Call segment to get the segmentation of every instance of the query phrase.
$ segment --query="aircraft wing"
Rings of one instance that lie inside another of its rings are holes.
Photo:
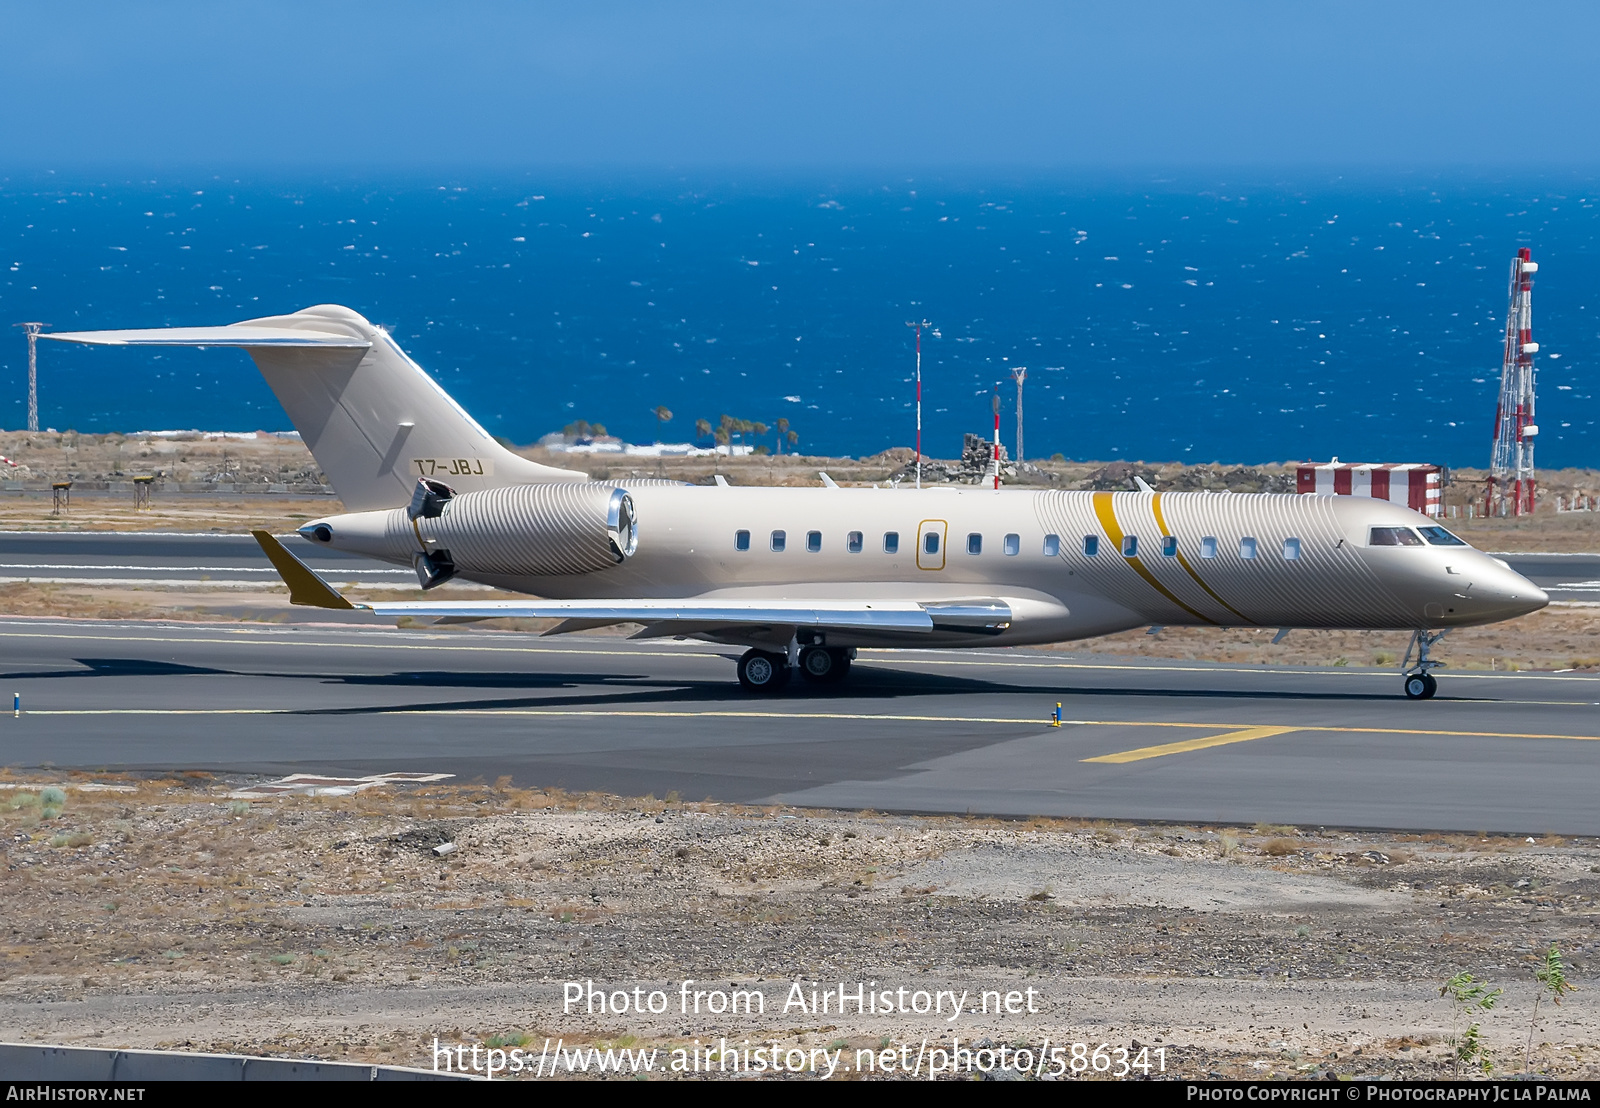
[[[593,600],[548,600],[422,601],[351,603],[266,531],[251,531],[290,589],[290,603],[341,610],[365,610],[381,616],[439,617],[453,622],[494,618],[554,618],[578,624],[556,630],[573,630],[619,623],[642,623],[654,629],[666,625],[692,626],[703,629],[739,625],[911,632],[958,631],[982,635],[1000,633],[1011,624],[1011,609],[1003,600],[924,603],[892,600],[634,598]]]
[[[272,347],[306,347],[368,349],[372,344],[364,339],[333,333],[278,327],[231,325],[227,326],[41,333],[39,338],[91,345],[227,347],[253,348]]]

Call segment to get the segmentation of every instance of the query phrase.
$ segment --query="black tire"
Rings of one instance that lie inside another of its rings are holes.
[[[851,662],[850,651],[845,649],[810,647],[801,652],[799,662],[799,672],[809,682],[821,684],[833,684],[842,681],[847,675]]]
[[[1431,678],[1426,674],[1418,673],[1405,676],[1404,691],[1406,698],[1414,700],[1425,699],[1432,695],[1433,690],[1430,686]]]
[[[829,652],[833,659],[833,667],[830,674],[829,680],[835,683],[844,681],[848,675],[852,661],[852,651],[848,649],[830,649]]]
[[[1433,698],[1437,691],[1437,679],[1431,674],[1424,674],[1427,688],[1422,699],[1429,699]]]
[[[738,678],[742,686],[749,691],[767,694],[776,693],[787,685],[790,677],[790,670],[783,655],[752,649],[742,656],[737,665]]]
[[[821,647],[812,646],[802,650],[799,657],[799,670],[803,678],[814,683],[828,683],[835,679],[834,671],[836,666],[836,660],[833,652]]]

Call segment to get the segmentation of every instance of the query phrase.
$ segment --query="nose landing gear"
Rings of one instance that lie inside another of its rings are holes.
[[[1404,676],[1404,694],[1410,700],[1433,698],[1437,690],[1437,682],[1431,671],[1443,664],[1430,656],[1431,647],[1448,633],[1448,629],[1438,632],[1419,630],[1415,631],[1401,666]],[[1413,651],[1416,655],[1415,664],[1411,662]]]

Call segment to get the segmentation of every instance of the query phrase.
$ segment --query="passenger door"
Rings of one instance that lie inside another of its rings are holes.
[[[917,564],[920,569],[937,571],[945,568],[947,522],[943,520],[924,520],[919,525],[916,553]]]

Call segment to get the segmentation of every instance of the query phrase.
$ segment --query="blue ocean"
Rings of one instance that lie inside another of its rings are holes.
[[[389,328],[403,347],[493,433],[523,444],[582,418],[634,442],[692,440],[696,419],[789,420],[803,452],[864,456],[914,441],[912,319],[932,322],[924,341],[925,449],[937,457],[957,454],[962,433],[992,427],[991,393],[1001,381],[1007,444],[1015,418],[1011,367],[1025,366],[1026,455],[1254,463],[1306,458],[1486,465],[1497,390],[1509,261],[1520,246],[1533,250],[1541,467],[1600,465],[1592,375],[1600,353],[1599,184],[1586,178],[1338,180],[1265,183],[1188,179],[973,184],[913,179],[831,185],[649,181],[608,185],[537,175],[480,181],[70,178],[64,174],[0,180],[0,318],[61,330],[217,324],[335,301]],[[283,429],[286,418],[242,352],[134,351],[40,343],[40,424],[83,431]],[[26,347],[21,329],[0,340],[0,426],[26,426]]]

